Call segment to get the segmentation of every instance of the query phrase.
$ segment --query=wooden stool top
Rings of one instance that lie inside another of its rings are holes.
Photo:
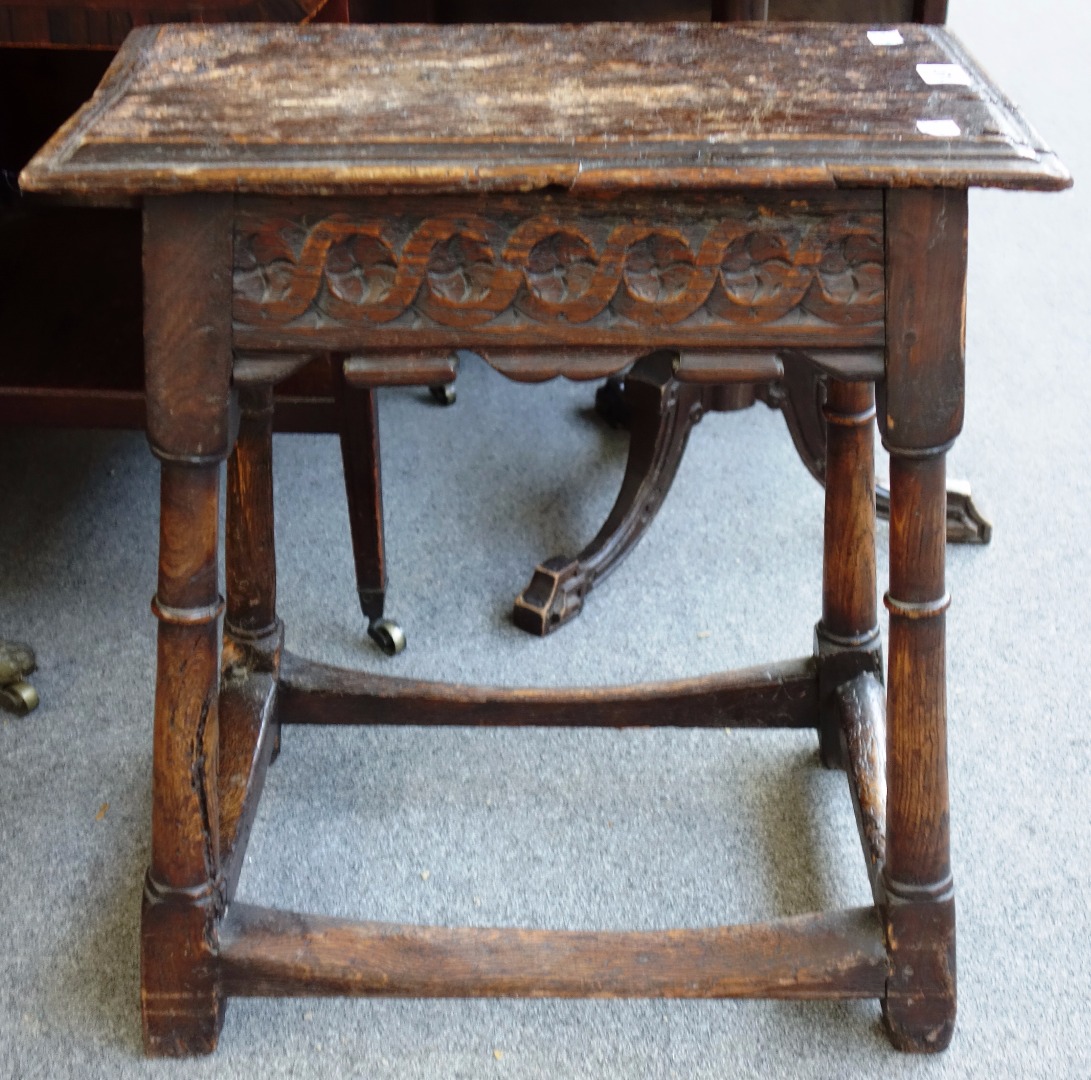
[[[1071,184],[1066,170],[948,32],[941,28],[906,25],[877,32],[862,26],[791,24],[764,26],[590,24],[586,26],[167,26],[136,31],[129,37],[95,96],[32,161],[20,178],[25,190],[112,197],[204,191],[281,194],[372,194],[419,191],[664,188],[988,186],[1054,190]]]

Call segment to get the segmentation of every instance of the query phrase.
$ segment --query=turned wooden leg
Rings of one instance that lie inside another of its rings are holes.
[[[626,470],[617,500],[597,536],[574,558],[557,556],[537,566],[530,584],[516,600],[512,617],[517,626],[536,635],[545,636],[580,614],[586,594],[604,579],[637,543],[657,513],[673,481],[690,432],[702,413],[703,388],[677,382],[673,376],[673,353],[657,352],[639,360],[625,378],[625,394],[631,417],[631,438]]]
[[[953,1032],[956,996],[954,896],[949,855],[948,789],[946,748],[945,613],[948,602],[944,586],[944,458],[892,458],[891,578],[886,603],[890,613],[887,724],[887,857],[883,880],[887,901],[888,941],[894,963],[883,1011],[894,1044],[906,1050],[941,1050],[948,1044]]]
[[[269,672],[275,670],[284,633],[276,612],[276,570],[272,459],[273,393],[272,384],[245,385],[239,389],[239,431],[227,467],[225,556],[226,602],[222,667],[226,679],[243,678],[255,671]],[[279,755],[282,735],[278,724],[272,736],[271,761]]]
[[[824,420],[821,379],[816,368],[797,355],[789,352],[782,355],[785,375],[779,382],[758,388],[759,396],[772,408],[781,409],[797,452],[804,465],[819,483],[825,484],[826,470],[826,426]],[[969,482],[949,479],[946,490],[946,538],[948,543],[987,544],[991,541],[992,524],[974,501]],[[890,495],[888,487],[882,482],[874,486],[877,517],[888,519],[890,515]]]
[[[815,629],[815,651],[819,667],[819,728],[821,761],[828,767],[843,766],[838,687],[867,671],[881,676],[882,659],[876,597],[874,478],[874,393],[871,383],[845,383],[830,379],[824,411],[827,427],[822,619]]]
[[[199,467],[166,462],[162,463],[159,585],[153,607],[159,621],[155,706],[152,835],[152,859],[145,886],[142,919],[141,975],[145,1040],[148,1053],[169,1055],[211,1051],[215,1046],[223,1014],[210,938],[219,906],[218,768],[219,602],[217,583],[217,551],[219,508],[219,471],[217,465]]]
[[[239,431],[227,468],[227,526],[225,540],[225,559],[227,599],[225,632],[238,642],[257,642],[274,635],[278,627],[276,612],[276,571],[273,503],[272,448],[273,392],[270,385],[244,386],[239,392]]]
[[[892,967],[882,1008],[893,1043],[906,1051],[942,1050],[952,1038],[956,1011],[955,914],[949,847],[945,658],[945,523],[946,517],[945,452],[959,432],[963,417],[966,193],[938,190],[887,193],[887,374],[882,422],[884,441],[891,455],[890,581],[886,601],[890,614],[888,648],[886,862],[882,877],[888,948]]]
[[[383,617],[387,582],[381,480],[381,469],[376,390],[352,385],[345,380],[344,367],[346,356],[335,356],[331,364],[337,405],[340,441],[359,600],[362,612],[367,620],[369,635],[389,656],[401,652],[405,645],[405,634],[397,624]]]
[[[158,587],[152,607],[159,620],[152,789],[152,855],[145,886],[141,930],[141,991],[145,1047],[150,1055],[177,1055],[212,1051],[224,1017],[216,954],[218,919],[222,909],[218,784],[220,643],[218,621],[223,607],[218,592],[219,472],[230,442],[230,392],[231,198],[190,196],[145,200],[145,338],[148,438],[161,463],[161,507]]]

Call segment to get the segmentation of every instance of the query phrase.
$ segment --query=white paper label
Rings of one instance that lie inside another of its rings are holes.
[[[871,44],[875,46],[899,46],[903,44],[904,40],[898,30],[895,29],[891,30],[871,30],[867,31],[867,36]]]
[[[945,119],[931,120],[919,119],[916,125],[919,132],[925,135],[944,138],[956,138],[962,133],[958,124],[952,119]]]
[[[935,86],[948,85],[959,85],[970,86],[972,82],[971,77],[967,71],[957,64],[937,64],[921,63],[916,65],[916,69],[920,77],[926,84]]]

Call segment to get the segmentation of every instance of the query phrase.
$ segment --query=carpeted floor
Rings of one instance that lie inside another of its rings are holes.
[[[875,1004],[233,1000],[216,1057],[176,1064],[141,1059],[136,924],[148,838],[154,624],[147,607],[155,576],[157,469],[138,434],[1,432],[0,631],[37,646],[42,707],[29,718],[0,721],[0,1077],[185,1077],[548,1078],[771,1076],[1091,1077],[1091,811],[1090,614],[1091,455],[1087,442],[1091,205],[1081,187],[1056,196],[973,194],[966,431],[951,456],[951,474],[968,477],[996,525],[991,547],[949,549],[952,833],[959,908],[959,1024],[951,1049],[935,1059],[902,1058],[887,1046]],[[538,558],[579,546],[608,510],[624,462],[625,440],[589,417],[590,386],[521,387],[468,363],[454,409],[438,410],[419,392],[387,392],[381,400],[393,615],[407,628],[409,650],[389,661],[367,644],[355,602],[337,448],[333,438],[283,437],[276,442],[281,607],[291,647],[331,661],[413,676],[511,684],[610,683],[694,674],[808,652],[819,603],[822,493],[798,463],[780,417],[763,409],[706,419],[695,433],[672,495],[647,538],[575,623],[542,642],[510,625],[509,604]],[[789,733],[407,730],[289,730],[263,800],[239,897],[276,906],[406,922],[605,928],[722,923],[869,902],[844,776],[818,767],[813,738]],[[953,28],[1038,125],[1081,182],[1091,174],[1086,102],[1091,15],[1084,5],[951,0]]]

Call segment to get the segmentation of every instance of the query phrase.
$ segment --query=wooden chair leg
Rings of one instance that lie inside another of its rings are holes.
[[[406,641],[404,633],[396,623],[384,617],[385,595],[387,583],[376,390],[352,385],[344,377],[345,356],[335,356],[331,365],[337,409],[340,441],[360,607],[368,624],[368,634],[387,655],[395,655],[404,649]]]
[[[823,421],[823,397],[821,379],[814,367],[787,353],[783,358],[785,373],[780,383],[759,389],[759,395],[771,407],[781,409],[798,454],[805,467],[821,483],[825,484],[826,468],[826,427]],[[992,525],[973,499],[969,482],[949,479],[946,490],[946,538],[948,543],[987,544],[991,541]],[[890,488],[879,482],[875,489],[876,510],[879,518],[890,519]]]
[[[963,414],[964,328],[967,204],[965,192],[938,190],[887,193],[887,356],[882,431],[891,459],[890,576],[886,604],[890,613],[886,720],[887,766],[886,862],[882,874],[887,941],[892,966],[882,1006],[891,1039],[899,1049],[930,1052],[943,1049],[952,1037],[956,1012],[955,911],[950,857],[946,706],[945,612],[950,601],[945,589],[946,451],[960,432]]]
[[[145,1047],[149,1054],[174,1056],[214,1050],[224,1013],[214,952],[215,923],[222,902],[219,890],[218,723],[219,657],[217,558],[219,515],[219,465],[195,466],[162,462],[159,584],[153,608],[159,620],[154,733],[152,856],[143,898],[141,937],[141,994]]]
[[[839,687],[865,673],[882,676],[882,656],[877,613],[874,490],[874,392],[871,383],[845,383],[830,379],[825,410],[827,433],[822,617],[815,631],[815,649],[819,670],[819,730],[821,759],[829,767],[843,767]]]
[[[217,956],[217,928],[224,901],[220,862],[219,715],[220,663],[218,565],[220,466],[228,454],[230,439],[232,198],[215,196],[176,196],[144,200],[145,338],[148,439],[161,464],[159,571],[153,610],[159,620],[155,700],[151,860],[145,884],[141,926],[141,993],[145,1049],[154,1056],[210,1052],[215,1047],[224,1012]]]
[[[899,1049],[934,1052],[948,1046],[954,1027],[956,998],[954,894],[949,853],[949,813],[946,744],[945,617],[948,600],[944,586],[944,455],[928,458],[893,457],[891,464],[893,514],[890,540],[889,659],[887,722],[887,859],[883,874],[889,945],[894,963],[882,1008],[892,1040]]]
[[[225,542],[227,601],[225,632],[235,641],[252,643],[269,637],[277,630],[276,601],[276,568],[273,511],[272,450],[273,393],[271,385],[245,386],[239,393],[239,431],[227,470],[227,528]]]
[[[597,536],[575,557],[557,556],[539,565],[526,589],[516,598],[513,614],[515,624],[530,633],[545,636],[580,614],[587,593],[607,576],[643,536],[669,491],[692,427],[702,415],[703,388],[674,380],[672,352],[657,352],[638,360],[625,379],[625,397],[631,417],[631,438],[626,470],[617,500]]]

